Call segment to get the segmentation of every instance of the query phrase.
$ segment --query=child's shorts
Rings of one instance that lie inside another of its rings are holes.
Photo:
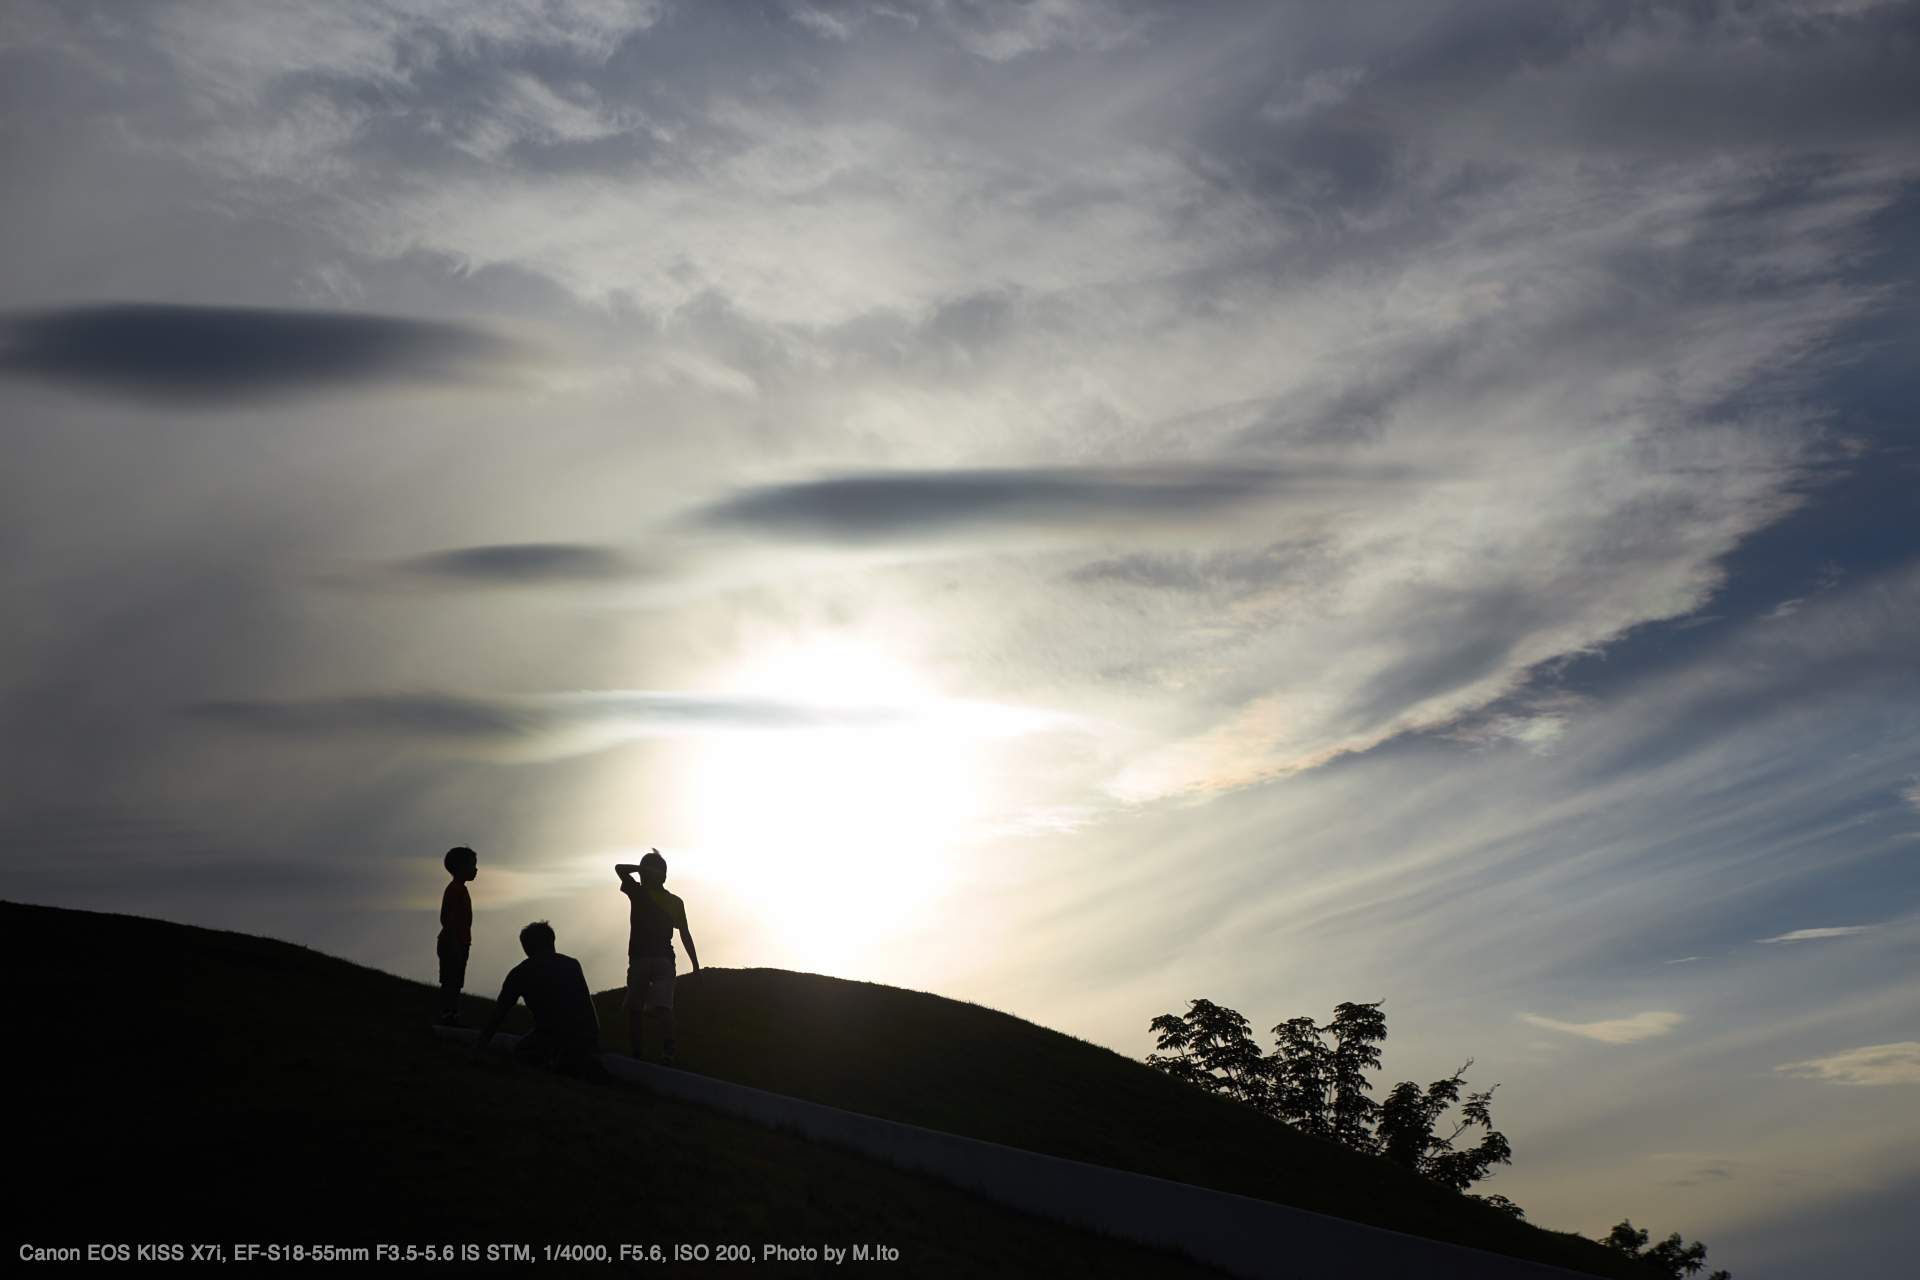
[[[437,941],[436,951],[439,961],[440,986],[458,989],[463,987],[471,947],[471,943],[462,943],[443,938]]]
[[[675,977],[675,959],[670,956],[660,957],[630,957],[627,984],[627,994],[623,1006],[627,1010],[641,1010],[658,1007],[672,1009]]]

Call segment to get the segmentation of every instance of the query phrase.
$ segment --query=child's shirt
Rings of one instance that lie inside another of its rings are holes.
[[[442,940],[471,945],[472,908],[470,897],[465,882],[454,879],[444,891],[440,914],[441,931],[439,936]]]
[[[636,882],[624,882],[620,889],[631,899],[629,958],[652,957],[674,957],[671,939],[673,929],[687,929],[684,905],[681,899],[662,888],[645,886]]]

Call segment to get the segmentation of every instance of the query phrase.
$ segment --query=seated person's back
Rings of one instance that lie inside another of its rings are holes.
[[[552,1065],[564,1071],[600,1078],[605,1075],[596,1058],[598,1047],[598,1019],[582,968],[576,959],[557,953],[554,932],[545,921],[536,921],[522,930],[519,938],[527,959],[508,973],[494,1008],[478,1037],[476,1048],[486,1049],[511,1008],[524,998],[534,1018],[535,1027],[512,1048],[513,1057],[524,1061]]]
[[[515,999],[524,999],[534,1018],[536,1031],[562,1039],[577,1039],[591,1044],[597,1041],[598,1021],[581,965],[574,958],[551,951],[531,955],[508,974],[501,990],[500,1004],[510,1008]]]

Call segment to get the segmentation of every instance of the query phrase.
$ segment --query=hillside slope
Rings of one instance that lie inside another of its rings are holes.
[[[9,1249],[115,1243],[246,1243],[317,1246],[530,1244],[538,1261],[544,1245],[671,1245],[888,1245],[901,1251],[888,1274],[946,1277],[1217,1277],[1219,1273],[1180,1258],[1055,1226],[920,1178],[735,1119],[620,1088],[587,1085],[446,1045],[426,1031],[437,996],[430,988],[283,942],[138,918],[3,903],[0,930],[11,972],[29,974],[9,1072],[15,1100]],[[586,1263],[596,1275],[745,1269],[712,1263],[626,1265]],[[845,1275],[844,1269],[824,1262],[754,1265],[764,1275]],[[448,1275],[494,1267],[437,1264]]]
[[[97,1240],[660,1244],[885,1243],[901,1249],[911,1275],[1169,1276],[1217,1274],[1180,1259],[1104,1240],[1006,1211],[944,1186],[735,1120],[627,1090],[588,1086],[449,1048],[424,1033],[436,998],[430,988],[283,942],[123,916],[0,903],[0,934],[18,971],[32,974],[12,1078],[28,1104],[18,1128],[31,1177],[12,1205],[22,1239],[49,1245]],[[680,996],[682,1066],[689,1070],[890,1119],[1254,1196],[1603,1275],[1631,1276],[1618,1257],[1589,1242],[1519,1225],[1379,1161],[1318,1141],[1105,1050],[994,1011],[921,993],[774,970],[712,971]],[[626,1048],[618,991],[598,995],[606,1048]],[[484,1018],[489,1003],[469,997],[468,1021]]]
[[[921,992],[780,970],[708,970],[700,984],[682,983],[676,998],[682,1068],[819,1103],[1021,1148],[1260,1198],[1400,1231],[1602,1275],[1634,1276],[1619,1256],[1580,1236],[1545,1231],[1475,1203],[1392,1163],[1304,1134],[1229,1100],[1196,1089],[1109,1050],[993,1010]],[[619,991],[598,996],[606,1043],[625,1048]]]

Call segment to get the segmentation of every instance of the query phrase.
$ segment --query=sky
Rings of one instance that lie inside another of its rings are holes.
[[[1150,1019],[1206,997],[1263,1028],[1349,1000],[1386,1002],[1385,1084],[1469,1069],[1517,1156],[1491,1183],[1543,1226],[1600,1236],[1617,1220],[1700,1239],[1742,1279],[1894,1275],[1909,1257],[1920,1176],[1920,372],[1920,5],[1853,0],[1650,3],[789,2],[16,0],[0,12],[0,415],[8,464],[0,476],[0,896],[266,933],[429,981],[445,848],[480,850],[473,989],[499,982],[527,919],[548,918],[599,989],[621,982],[626,919],[611,865],[660,847],[706,964],[807,969],[970,999],[1144,1058]]]

